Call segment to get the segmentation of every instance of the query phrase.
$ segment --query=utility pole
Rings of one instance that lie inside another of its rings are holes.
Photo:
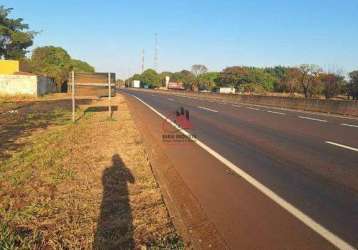
[[[155,46],[154,61],[154,68],[158,73],[158,59],[159,61],[158,54],[159,50],[158,45],[158,35],[159,34],[155,33]]]
[[[144,65],[145,61],[144,54],[144,49],[142,49],[142,59],[141,72],[142,74],[144,71]]]

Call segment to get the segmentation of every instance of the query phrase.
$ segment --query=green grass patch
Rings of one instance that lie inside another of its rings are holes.
[[[70,154],[71,148],[68,133],[73,127],[68,120],[66,111],[59,108],[50,112],[42,113],[28,113],[21,126],[40,128],[44,125],[53,124],[57,125],[25,138],[25,145],[11,154],[11,157],[1,162],[0,167],[0,198],[2,201],[0,204],[0,249],[32,249],[40,246],[43,241],[41,231],[36,229],[33,225],[37,222],[38,218],[44,218],[56,215],[56,210],[52,207],[61,207],[53,197],[57,185],[72,180],[76,177],[76,171],[66,166],[64,159]]]

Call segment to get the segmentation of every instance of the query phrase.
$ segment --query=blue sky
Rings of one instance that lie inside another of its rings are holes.
[[[276,65],[296,65],[304,63],[314,63],[331,70],[339,69],[347,72],[358,68],[358,0],[327,0],[323,1],[313,0],[290,1],[286,0],[253,0],[249,1],[229,0],[214,1],[210,0],[116,0],[91,1],[87,0],[65,0],[57,1],[39,0],[35,1],[17,0],[1,0],[0,4],[14,8],[12,16],[24,18],[33,30],[42,32],[35,38],[35,46],[52,45],[64,47],[75,58],[83,59],[96,67],[97,71],[114,71],[120,79],[141,70],[141,49],[145,50],[145,68],[154,67],[154,34],[158,32],[159,48],[159,71],[188,69],[194,64],[205,64],[211,70],[220,70],[228,66],[239,65],[267,66]]]

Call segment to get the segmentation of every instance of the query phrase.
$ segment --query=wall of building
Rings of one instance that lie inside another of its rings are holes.
[[[33,95],[37,96],[37,76],[33,76],[11,75],[0,75],[0,94],[11,95]]]
[[[56,92],[56,87],[53,81],[49,78],[40,76],[32,75],[0,75],[0,94],[7,95],[29,95],[38,96],[49,93]]]
[[[14,73],[19,71],[19,67],[20,67],[19,61],[15,60],[0,60],[0,74],[10,74],[8,75],[14,74]]]
[[[47,77],[41,76],[37,76],[37,95],[40,96],[45,94],[57,92],[56,86],[55,82],[51,79]]]

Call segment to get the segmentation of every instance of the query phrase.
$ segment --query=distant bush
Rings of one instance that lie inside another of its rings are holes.
[[[250,93],[258,93],[262,94],[265,93],[265,89],[262,85],[254,83],[247,83],[245,84],[241,84],[239,87],[239,92]]]

